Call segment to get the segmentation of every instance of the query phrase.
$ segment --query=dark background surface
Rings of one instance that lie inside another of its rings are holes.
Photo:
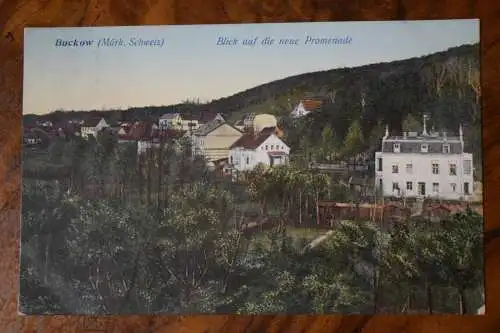
[[[310,0],[177,0],[122,1],[110,0],[90,1],[2,0],[0,4],[0,24],[2,35],[0,41],[0,131],[1,153],[0,174],[2,185],[0,193],[0,254],[0,332],[62,332],[66,333],[93,332],[174,333],[257,332],[319,332],[357,333],[366,332],[423,332],[427,333],[466,332],[500,332],[500,227],[500,223],[496,217],[500,210],[500,180],[500,153],[500,75],[500,3],[492,1],[452,0],[356,0],[340,1]],[[349,20],[468,18],[481,17],[481,41],[484,156],[486,243],[485,249],[486,267],[486,316],[260,316],[130,317],[88,318],[84,321],[82,317],[24,317],[17,314],[19,212],[20,171],[19,167],[21,124],[23,27],[28,26],[62,26],[233,23],[303,21]]]

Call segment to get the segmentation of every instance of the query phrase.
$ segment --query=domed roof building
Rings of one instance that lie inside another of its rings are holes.
[[[242,120],[238,121],[235,125],[239,129],[244,132],[258,134],[264,131],[273,130],[278,137],[283,137],[284,133],[279,127],[277,118],[273,115],[269,114],[255,114],[253,113],[248,115]]]
[[[270,114],[259,114],[254,117],[252,125],[253,128],[252,128],[255,133],[259,133],[260,132],[265,128],[273,127],[273,128],[277,126],[277,121],[276,117]]]

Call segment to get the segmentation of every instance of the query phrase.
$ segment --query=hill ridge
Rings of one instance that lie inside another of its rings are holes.
[[[445,50],[420,56],[385,62],[373,63],[351,67],[340,67],[319,71],[307,72],[294,75],[260,84],[224,97],[217,98],[204,103],[179,103],[168,105],[147,105],[130,107],[126,109],[86,110],[55,110],[49,113],[43,114],[25,114],[22,118],[37,118],[50,120],[51,116],[58,113],[65,113],[74,115],[81,113],[101,113],[105,118],[111,112],[125,113],[136,112],[142,109],[147,109],[157,111],[161,110],[165,113],[184,112],[178,108],[188,108],[194,106],[195,112],[205,111],[205,109],[214,109],[223,103],[247,94],[251,94],[263,90],[268,87],[304,79],[311,76],[341,74],[344,74],[350,71],[363,70],[376,70],[388,66],[390,67],[403,65],[410,61],[426,61],[434,58],[445,57],[452,53],[457,56],[469,53],[479,48],[479,43],[474,44],[465,44]],[[227,110],[220,110],[223,114],[227,116]],[[188,114],[190,110],[186,110]]]

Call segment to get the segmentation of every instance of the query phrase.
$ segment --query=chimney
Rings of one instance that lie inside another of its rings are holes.
[[[407,131],[403,132],[404,139],[408,138],[407,137],[407,132],[405,132]]]
[[[422,134],[423,136],[427,136],[428,135],[427,131],[426,122],[428,118],[428,116],[424,114],[423,117],[423,129]]]
[[[446,131],[443,131],[442,134],[444,140],[448,139],[447,138],[447,134]]]
[[[383,138],[384,139],[388,138],[389,134],[388,124],[387,126],[386,124],[385,133],[385,134]]]

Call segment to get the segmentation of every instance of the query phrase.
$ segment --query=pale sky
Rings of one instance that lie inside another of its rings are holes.
[[[310,23],[167,26],[68,28],[26,28],[25,33],[23,114],[42,114],[59,109],[74,110],[108,109],[147,106],[172,105],[191,98],[210,100],[228,96],[261,84],[302,73],[404,59],[442,51],[451,47],[479,42],[479,19],[465,20]],[[107,37],[122,38],[127,42],[132,37],[146,39],[165,39],[164,47],[149,48],[145,47],[55,47],[56,39],[98,40]],[[303,45],[306,36],[317,37],[351,37],[351,43],[344,45]],[[219,35],[241,39],[259,37],[256,46],[216,46]],[[295,46],[262,46],[259,42],[267,36],[275,38],[300,38],[300,44]]]

